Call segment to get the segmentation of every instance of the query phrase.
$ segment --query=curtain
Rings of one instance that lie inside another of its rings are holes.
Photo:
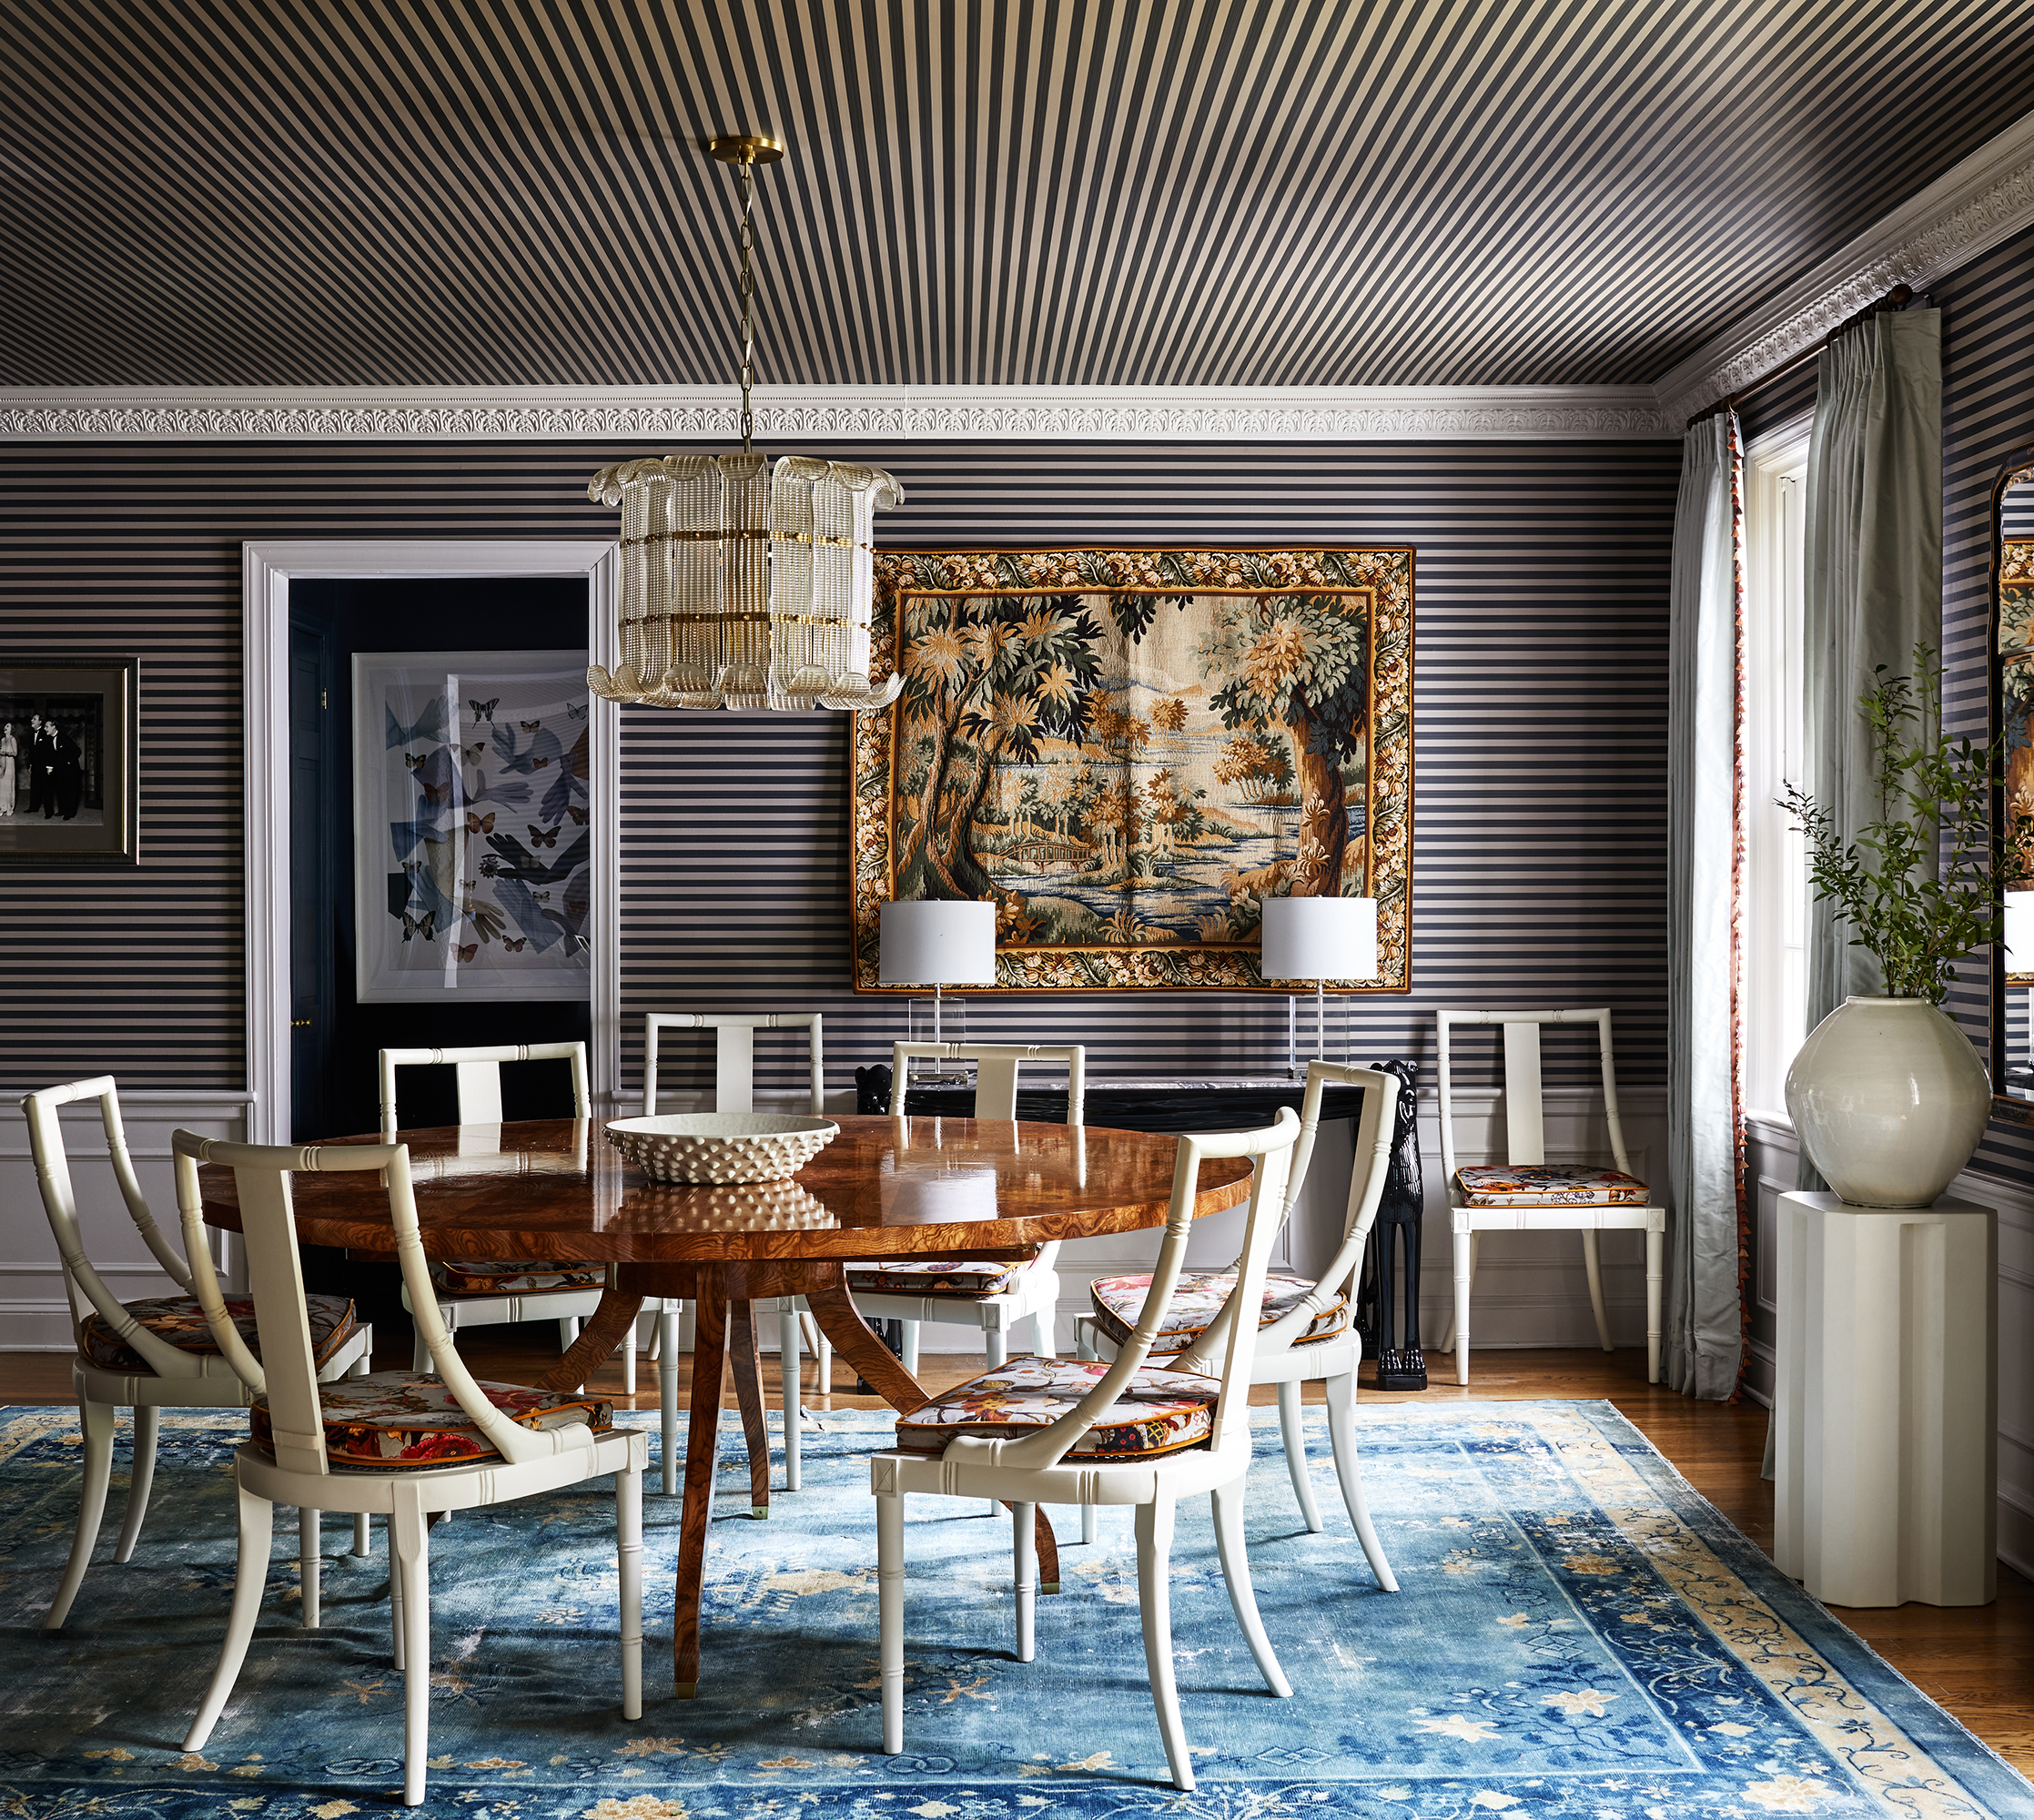
[[[1881,810],[1871,778],[1867,727],[1857,705],[1883,664],[1892,675],[1911,673],[1914,644],[1941,645],[1942,456],[1939,310],[1878,313],[1835,340],[1821,355],[1807,478],[1804,614],[1806,788],[1834,812],[1836,832],[1846,844]],[[1830,904],[1817,900],[1808,909],[1806,1026],[1811,1030],[1849,995],[1875,995],[1883,989],[1877,961],[1863,948],[1850,945]],[[1815,1189],[1827,1186],[1803,1154],[1799,1184]]]
[[[1743,1330],[1740,1229],[1741,1149],[1737,1066],[1738,901],[1742,864],[1740,464],[1735,415],[1728,410],[1694,425],[1686,434],[1674,539],[1670,590],[1668,771],[1669,1252],[1664,1370],[1670,1386],[1698,1398],[1727,1399],[1738,1380]]]
[[[1880,809],[1871,781],[1867,733],[1857,705],[1883,663],[1892,674],[1910,673],[1912,648],[1919,641],[1940,648],[1943,490],[1939,310],[1882,312],[1834,339],[1821,355],[1808,467],[1804,588],[1804,786],[1834,814],[1836,833],[1847,843]],[[1875,996],[1884,986],[1876,958],[1849,942],[1828,903],[1811,899],[1807,936],[1807,1027],[1811,1030],[1849,995]],[[1827,1184],[1803,1151],[1796,1182],[1801,1188],[1823,1189]],[[1774,1478],[1774,1438],[1769,1422],[1763,1477]]]

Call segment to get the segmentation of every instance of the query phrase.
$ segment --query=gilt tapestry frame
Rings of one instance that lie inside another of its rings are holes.
[[[1289,990],[1259,971],[1259,923],[1264,895],[1336,894],[1378,899],[1378,974],[1337,989],[1393,994],[1410,990],[1415,551],[1411,547],[1083,548],[876,553],[874,673],[902,672],[906,692],[888,711],[857,716],[852,735],[854,984],[857,992],[910,991],[878,986],[878,905],[927,895],[997,902],[997,991]]]

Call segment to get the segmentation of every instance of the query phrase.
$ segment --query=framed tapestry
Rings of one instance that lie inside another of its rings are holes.
[[[357,997],[361,1003],[440,999],[577,999],[590,996],[591,812],[586,654],[584,651],[355,653],[353,661]]]
[[[130,655],[78,656],[0,653],[0,864],[27,866],[138,865],[138,659]]]
[[[1257,966],[1261,901],[1270,895],[1375,896],[1379,905],[1379,973],[1357,991],[1409,990],[1414,551],[1394,548],[1108,550],[876,553],[876,657],[905,676],[905,692],[888,712],[857,717],[853,733],[854,963],[856,991],[903,990],[878,986],[877,907],[887,899],[993,900],[997,905],[997,990],[1270,989]]]

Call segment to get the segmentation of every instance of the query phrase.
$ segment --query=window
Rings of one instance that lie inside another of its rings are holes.
[[[1806,1036],[1807,889],[1805,838],[1776,801],[1786,783],[1802,776],[1802,657],[1806,483],[1809,425],[1805,417],[1760,437],[1746,454],[1746,847],[1745,985],[1745,1104],[1749,1113],[1783,1116],[1786,1071]]]

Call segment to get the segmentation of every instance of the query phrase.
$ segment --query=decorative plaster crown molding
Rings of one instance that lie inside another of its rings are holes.
[[[1901,282],[1918,291],[2034,223],[2034,114],[2029,114],[1816,268],[1768,305],[1741,320],[1661,378],[1655,388],[1664,420],[1676,428],[1712,403],[1746,387],[1810,349],[1834,328]]]
[[[1657,440],[1673,435],[1649,387],[1064,388],[935,387],[759,388],[754,416],[759,438],[893,441],[954,440],[1280,441],[1491,440]],[[732,387],[0,391],[0,439],[54,440],[728,440],[739,435],[737,395]]]

